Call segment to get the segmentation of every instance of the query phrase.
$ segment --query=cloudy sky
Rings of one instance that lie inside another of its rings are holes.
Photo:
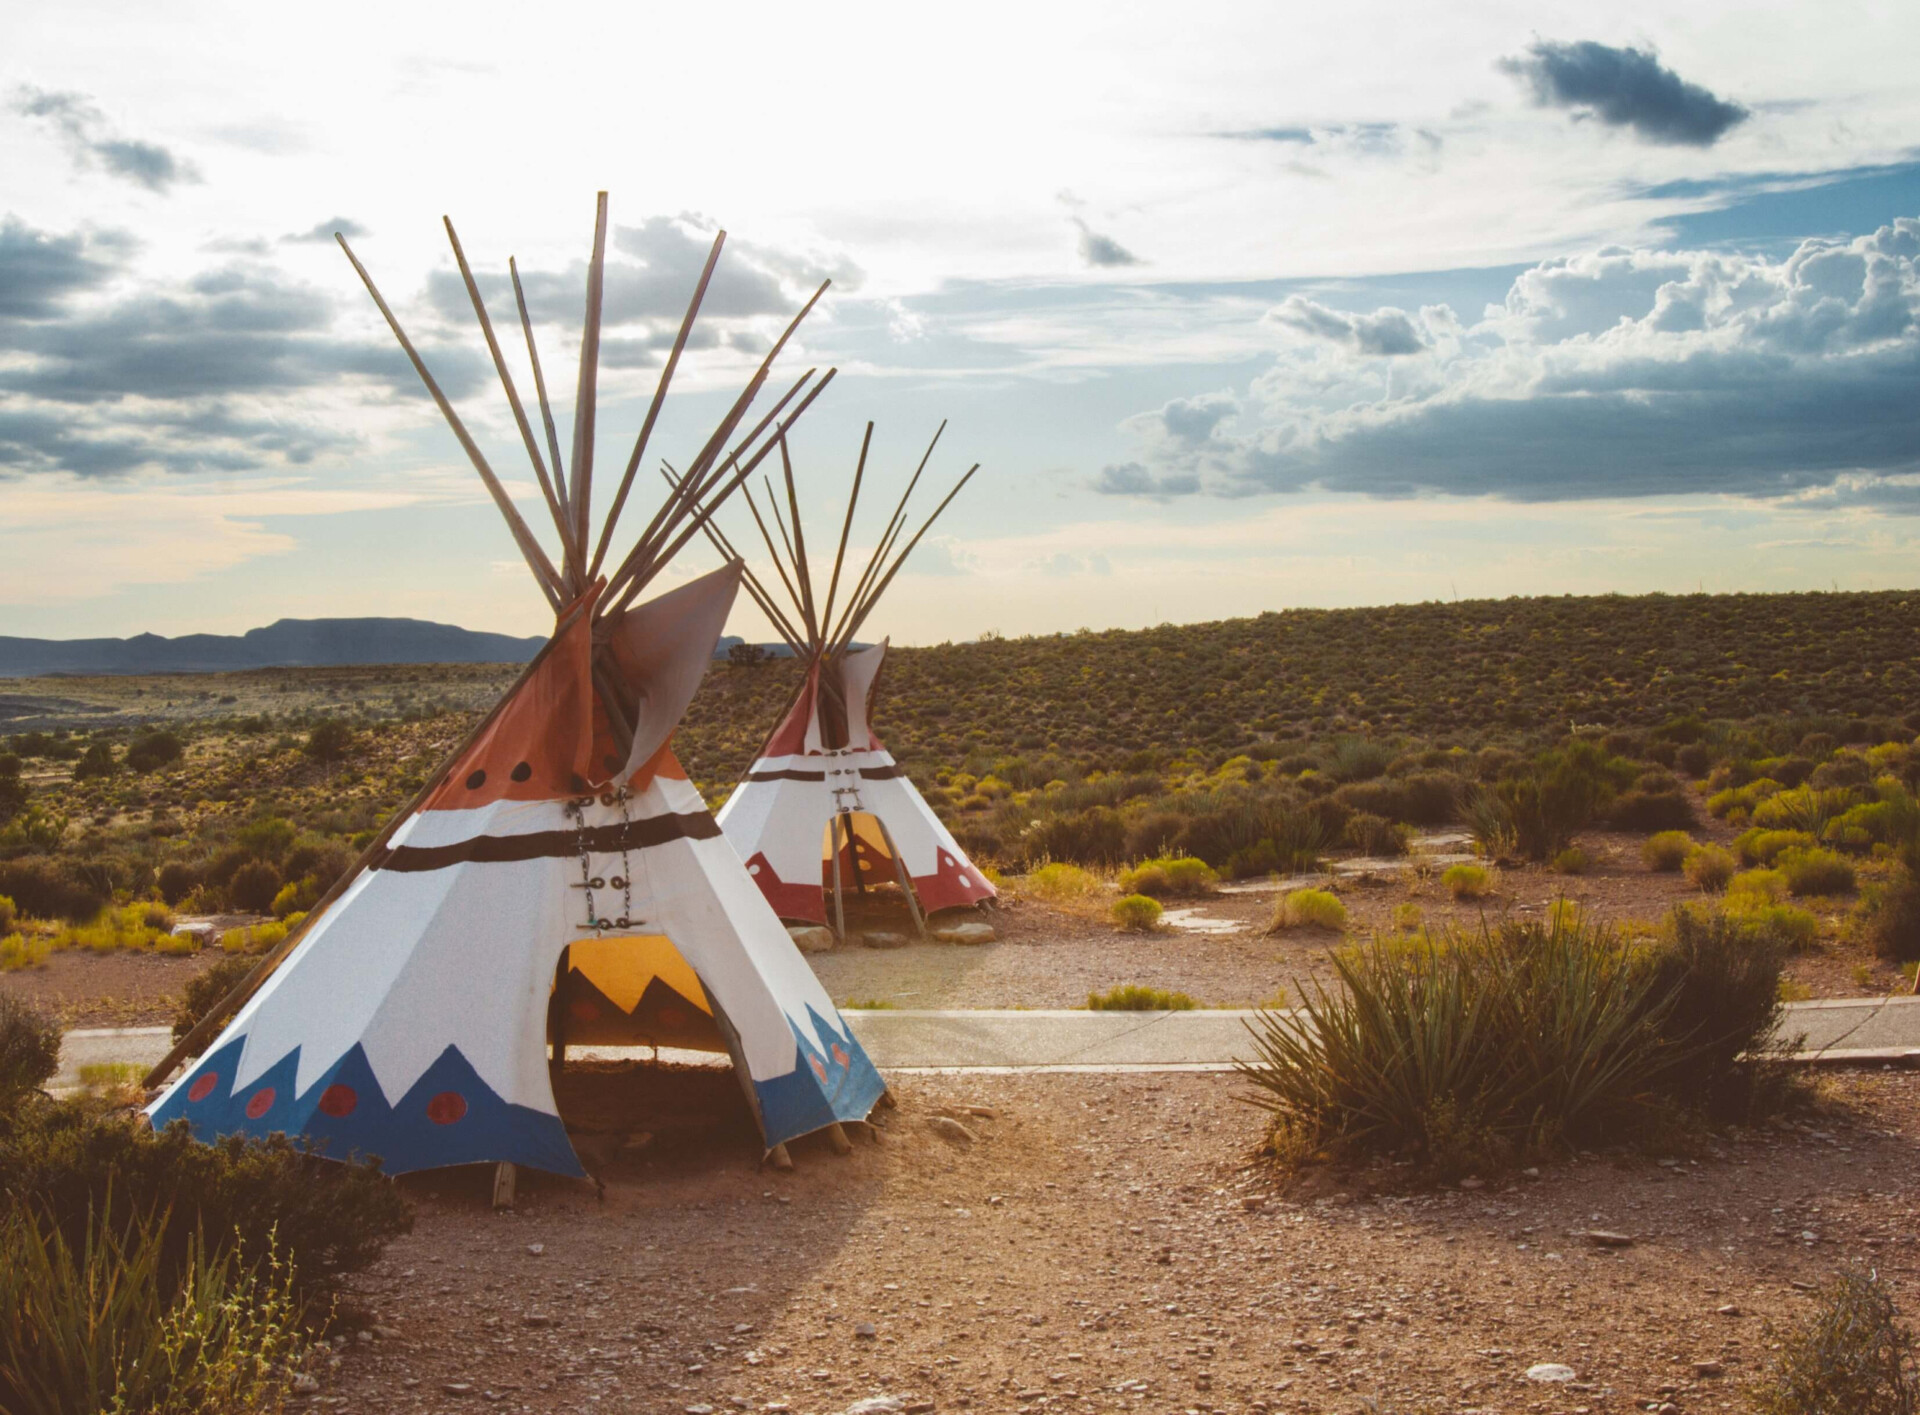
[[[514,320],[505,260],[516,256],[565,433],[596,188],[610,190],[613,221],[601,390],[602,485],[633,435],[714,230],[729,231],[720,273],[653,447],[683,459],[811,288],[834,282],[780,366],[840,369],[793,444],[814,524],[837,523],[864,423],[877,422],[869,486],[897,489],[945,417],[929,479],[983,466],[869,627],[905,642],[1218,618],[1274,608],[1516,594],[1914,586],[1920,567],[1920,8],[1880,3],[1156,5],[718,7],[105,5],[75,0],[12,13],[0,81],[0,633],[48,636],[242,630],[284,616],[399,614],[532,633],[549,617],[496,514],[331,237],[344,231],[530,515],[540,501],[439,224],[451,215],[498,320]],[[855,524],[869,542],[885,516],[877,489]]]

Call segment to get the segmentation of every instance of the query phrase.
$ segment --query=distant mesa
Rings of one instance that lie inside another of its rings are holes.
[[[527,661],[546,641],[539,637],[517,637],[404,618],[344,618],[304,620],[285,619],[238,636],[202,634],[168,638],[148,633],[122,639],[53,640],[0,637],[0,677],[212,672],[300,666],[345,666],[411,663],[517,663]]]

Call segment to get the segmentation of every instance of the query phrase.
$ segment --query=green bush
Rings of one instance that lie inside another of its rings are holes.
[[[1290,891],[1278,902],[1269,925],[1269,932],[1295,928],[1310,928],[1339,932],[1345,930],[1348,920],[1348,912],[1344,903],[1334,894],[1326,890],[1309,888]]]
[[[1736,871],[1736,863],[1732,854],[1717,845],[1698,845],[1687,853],[1682,865],[1683,871],[1690,882],[1704,892],[1720,892],[1726,888]]]
[[[57,1072],[62,1033],[57,1023],[21,999],[9,993],[0,992],[0,1114],[10,1110],[27,1093],[37,1090]]]
[[[177,735],[168,730],[153,730],[140,733],[130,744],[126,754],[126,766],[138,773],[145,774],[180,760],[184,752],[184,745]]]
[[[1649,790],[1633,789],[1619,796],[1607,810],[1607,822],[1613,829],[1625,831],[1658,831],[1683,830],[1695,825],[1696,819],[1691,798],[1677,787]]]
[[[107,777],[119,769],[110,744],[103,741],[95,741],[89,745],[74,766],[72,776],[77,781]]]
[[[1642,845],[1641,853],[1643,861],[1649,869],[1658,872],[1670,872],[1680,870],[1688,854],[1695,847],[1692,839],[1685,831],[1669,830],[1650,836]]]
[[[1833,850],[1796,848],[1781,851],[1775,861],[1775,867],[1784,876],[1790,894],[1801,897],[1850,893],[1856,888],[1856,877],[1853,863]]]
[[[302,1152],[280,1135],[263,1142],[232,1135],[210,1145],[195,1141],[182,1121],[157,1134],[118,1118],[99,1118],[80,1105],[43,1103],[0,1116],[0,1192],[36,1196],[45,1224],[63,1234],[70,1247],[84,1248],[90,1227],[103,1220],[124,1233],[145,1216],[162,1215],[160,1264],[164,1281],[174,1284],[187,1272],[196,1235],[236,1235],[245,1251],[258,1257],[277,1245],[298,1266],[300,1291],[307,1296],[330,1292],[341,1278],[370,1264],[392,1238],[411,1229],[407,1203],[376,1164],[325,1159]]]
[[[1875,1273],[1840,1272],[1821,1290],[1816,1310],[1786,1331],[1768,1330],[1769,1338],[1777,1338],[1778,1354],[1752,1398],[1756,1415],[1912,1415],[1920,1405],[1920,1385],[1914,1374],[1914,1337],[1899,1320],[1891,1292]]]
[[[1364,812],[1357,812],[1348,819],[1344,833],[1348,842],[1367,857],[1390,857],[1405,854],[1408,849],[1408,829],[1382,816]]]
[[[1550,863],[1550,867],[1554,872],[1573,876],[1585,875],[1591,869],[1592,860],[1585,851],[1577,847],[1570,847],[1558,853]]]
[[[1120,873],[1117,881],[1122,892],[1162,897],[1197,895],[1209,892],[1218,883],[1218,875],[1204,862],[1192,856],[1175,859],[1165,858],[1150,859]]]
[[[181,1000],[172,1024],[174,1041],[182,1039],[257,966],[259,959],[238,953],[231,953],[220,959],[188,981],[182,991]]]
[[[1184,992],[1170,991],[1138,985],[1121,985],[1102,993],[1089,994],[1086,1005],[1089,1010],[1134,1011],[1182,1011],[1197,1009],[1198,1003]]]
[[[1709,813],[1717,818],[1731,821],[1748,819],[1757,805],[1785,788],[1784,782],[1763,776],[1740,786],[1719,790],[1708,797],[1707,806]]]
[[[13,899],[0,893],[0,936],[11,932],[17,917],[17,908]]]
[[[1126,828],[1120,813],[1109,807],[1094,807],[1086,810],[1045,816],[1020,839],[1028,860],[1054,860],[1086,866],[1111,866],[1119,863],[1125,856]]]
[[[157,873],[156,884],[163,899],[170,905],[179,906],[200,884],[199,872],[187,862],[173,861],[161,866]]]
[[[1494,885],[1494,875],[1487,867],[1475,864],[1459,863],[1449,867],[1441,876],[1441,883],[1451,897],[1457,900],[1477,900],[1485,897],[1492,892]]]
[[[1728,907],[1732,907],[1737,903],[1780,903],[1787,895],[1787,883],[1783,874],[1774,869],[1756,869],[1737,873],[1727,885]]]
[[[1551,920],[1504,924],[1481,933],[1415,941],[1375,940],[1334,954],[1338,985],[1307,987],[1304,1023],[1267,1015],[1255,1030],[1259,1059],[1241,1068],[1275,1116],[1275,1147],[1284,1155],[1405,1155],[1441,1176],[1492,1168],[1562,1146],[1607,1144],[1652,1132],[1676,1107],[1709,1107],[1771,1024],[1778,958],[1725,931],[1705,933],[1678,921],[1668,940],[1650,950],[1630,947],[1605,927],[1565,910]]]
[[[265,913],[269,911],[282,885],[280,874],[274,866],[263,860],[251,860],[236,870],[227,886],[228,900],[234,908],[251,913]]]
[[[1143,894],[1130,894],[1115,900],[1110,907],[1110,917],[1121,929],[1132,932],[1149,932],[1158,927],[1163,913],[1161,905],[1155,900]]]
[[[1677,908],[1668,916],[1659,939],[1644,955],[1655,996],[1671,999],[1659,1022],[1679,1071],[1662,1079],[1666,1090],[1693,1106],[1723,1115],[1750,1095],[1757,1068],[1742,1061],[1764,1058],[1782,1015],[1778,987],[1789,941],[1776,932],[1759,928],[1704,906]]]
[[[42,934],[13,931],[0,936],[0,972],[9,972],[42,965],[51,951],[51,939]]]
[[[31,856],[0,862],[0,893],[12,898],[21,912],[33,917],[81,922],[92,919],[108,903],[109,893],[97,880],[88,877],[72,861],[51,859],[44,856]]]
[[[1818,843],[1814,836],[1804,831],[1755,827],[1741,833],[1735,840],[1735,849],[1743,863],[1761,865],[1771,867],[1782,850],[1797,848],[1814,848]]]
[[[303,749],[307,755],[317,762],[330,763],[344,759],[352,748],[353,734],[347,724],[336,720],[327,719],[316,723],[310,731]]]
[[[1898,864],[1885,882],[1865,893],[1858,907],[1865,933],[1879,955],[1894,962],[1907,963],[1920,958],[1920,886],[1911,867],[1903,862]]]
[[[1020,882],[1021,891],[1031,897],[1057,904],[1077,902],[1097,896],[1103,888],[1100,878],[1076,864],[1054,862],[1042,865],[1030,871]]]
[[[1855,793],[1847,788],[1818,789],[1811,786],[1801,786],[1782,791],[1756,806],[1751,817],[1753,824],[1761,828],[1803,831],[1818,839],[1831,821],[1845,813],[1855,802]]]

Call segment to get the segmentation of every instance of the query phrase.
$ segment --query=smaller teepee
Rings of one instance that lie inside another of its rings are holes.
[[[934,436],[864,569],[835,617],[847,545],[874,432],[867,424],[825,598],[817,598],[809,569],[792,467],[784,435],[779,441],[791,536],[769,480],[765,488],[779,544],[748,490],[743,493],[788,598],[784,609],[766,585],[748,573],[743,580],[750,595],[807,668],[790,708],[716,818],[775,912],[789,920],[825,924],[831,902],[833,929],[844,940],[847,893],[896,883],[922,932],[926,913],[981,903],[996,894],[871,729],[872,700],[888,644],[855,647],[855,637],[913,549],[979,467],[968,469],[903,548],[894,551],[906,523],[906,507],[946,424]],[[732,552],[715,530],[722,552]]]

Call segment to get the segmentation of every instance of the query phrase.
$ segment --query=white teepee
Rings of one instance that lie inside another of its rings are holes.
[[[805,677],[792,705],[716,818],[774,910],[786,919],[826,924],[831,901],[835,931],[845,936],[844,893],[873,884],[898,883],[918,924],[926,913],[992,900],[997,893],[952,837],[870,726],[873,696],[888,645],[855,648],[853,638],[922,536],[979,467],[969,468],[908,543],[895,554],[909,499],[941,435],[937,431],[837,620],[834,613],[847,544],[874,428],[867,425],[827,593],[816,605],[790,459],[781,439],[791,536],[768,483],[769,511],[779,531],[779,548],[748,491],[745,497],[792,603],[784,613],[765,584],[744,571],[750,594],[807,667]]]
[[[356,259],[354,264],[501,508],[558,616],[554,636],[483,723],[292,936],[149,1079],[157,1085],[186,1054],[198,1057],[148,1110],[156,1125],[184,1118],[200,1137],[281,1132],[335,1157],[379,1154],[391,1173],[476,1161],[514,1162],[563,1173],[581,1173],[553,1098],[548,1043],[648,1043],[729,1053],[769,1147],[840,1121],[864,1119],[885,1087],[669,750],[668,740],[704,672],[741,580],[737,562],[639,606],[632,600],[751,471],[826,384],[806,375],[732,448],[728,447],[787,337],[783,336],[618,569],[603,578],[600,563],[725,237],[716,240],[596,547],[589,540],[594,401],[606,224],[605,195],[600,196],[570,471],[564,473],[524,303],[520,307],[554,471],[550,477],[457,239],[453,247],[564,550],[554,569]]]

